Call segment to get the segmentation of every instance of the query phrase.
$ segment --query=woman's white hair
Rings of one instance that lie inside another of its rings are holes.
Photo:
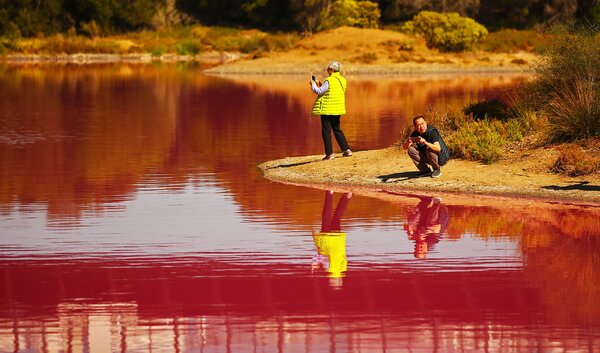
[[[333,70],[335,72],[339,72],[341,70],[342,64],[337,61],[332,61],[328,64],[327,68],[329,69],[329,68]]]

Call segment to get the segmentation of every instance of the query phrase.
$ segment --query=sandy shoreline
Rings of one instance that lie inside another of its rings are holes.
[[[173,63],[184,62],[195,62],[202,65],[213,66],[223,65],[244,59],[248,55],[239,53],[210,51],[193,56],[189,55],[185,55],[167,54],[159,56],[155,56],[149,53],[125,54],[107,54],[85,53],[63,54],[13,54],[0,56],[0,63],[16,65],[41,64],[99,64],[122,63],[132,63],[147,64],[155,62]]]
[[[0,57],[0,63],[17,66],[22,66],[36,64],[77,64],[82,65],[126,63],[133,64],[150,64],[158,62],[171,64],[182,63],[196,63],[204,67],[201,72],[213,75],[289,75],[300,74],[304,75],[308,72],[322,72],[322,60],[300,64],[296,62],[280,62],[274,61],[270,58],[263,58],[259,60],[246,60],[247,55],[225,52],[206,52],[196,56],[182,55],[170,55],[154,56],[149,53],[131,54],[100,54],[86,53],[64,54],[12,54]],[[371,64],[351,63],[345,66],[345,73],[351,75],[440,75],[475,74],[491,74],[532,73],[531,68],[520,66],[501,66],[497,65],[475,66],[468,66],[452,64],[409,63],[394,64]]]
[[[600,177],[596,174],[583,177],[571,177],[542,171],[531,166],[531,160],[524,158],[514,161],[503,161],[490,165],[457,159],[451,160],[443,169],[443,174],[440,178],[416,177],[416,169],[404,151],[391,147],[386,149],[355,152],[352,157],[345,158],[338,154],[333,161],[321,161],[322,155],[290,157],[261,163],[258,167],[268,179],[278,182],[338,190],[347,190],[365,194],[376,192],[385,192],[389,194],[416,191],[424,193],[438,193],[466,197],[471,195],[506,198],[513,200],[524,199],[528,202],[539,200],[554,202],[585,204],[600,206]]]

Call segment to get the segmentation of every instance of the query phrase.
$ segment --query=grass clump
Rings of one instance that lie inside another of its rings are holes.
[[[600,158],[594,157],[588,153],[587,153],[577,144],[567,144],[559,147],[559,156],[557,160],[551,168],[551,172],[566,174],[570,176],[580,176],[589,174],[600,171]]]
[[[219,51],[240,51],[244,53],[249,53],[257,51],[269,52],[288,49],[293,47],[300,38],[300,36],[295,34],[284,34],[280,33],[270,34],[256,30],[240,30],[223,27],[212,27],[207,31],[202,39],[202,44]]]
[[[364,63],[369,64],[375,62],[378,58],[378,56],[374,53],[370,52],[366,52],[354,58],[357,61],[361,63]]]
[[[578,30],[567,27],[561,27],[553,31],[554,39],[542,53],[543,61],[536,68],[536,79],[523,90],[521,101],[528,100],[523,106],[547,117],[548,125],[548,143],[571,141],[600,136],[600,34],[586,29]]]
[[[600,136],[600,91],[597,83],[589,79],[578,79],[569,85],[563,82],[561,90],[549,93],[550,98],[549,102],[544,110],[548,117],[549,134],[551,141],[571,141]]]

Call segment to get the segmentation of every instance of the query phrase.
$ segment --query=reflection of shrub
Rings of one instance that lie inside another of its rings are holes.
[[[475,120],[481,120],[487,118],[492,118],[502,120],[508,120],[507,111],[507,107],[505,103],[497,99],[493,99],[489,100],[486,100],[474,103],[470,103],[462,109],[465,115],[472,115]]]
[[[595,158],[589,154],[584,152],[584,150],[577,144],[570,144],[561,147],[558,159],[551,168],[551,171],[557,173],[563,173],[572,176],[576,176],[585,175],[600,171],[600,158]]]
[[[428,47],[438,49],[444,51],[463,51],[471,48],[479,41],[487,35],[487,29],[483,26],[472,19],[460,16],[458,13],[440,13],[429,11],[422,11],[414,17],[412,21],[406,22],[405,27],[406,31],[422,35],[426,40]]]

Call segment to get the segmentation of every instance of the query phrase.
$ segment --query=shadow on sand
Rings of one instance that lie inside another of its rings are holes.
[[[277,165],[270,167],[264,169],[266,170],[281,168],[288,168],[316,162],[321,161],[321,159],[317,159],[317,160],[308,161],[295,163],[287,164],[283,164]]]
[[[543,186],[542,188],[552,190],[564,191],[571,190],[592,191],[600,191],[600,186],[596,185],[588,185],[589,183],[588,181],[585,181],[581,182],[577,182],[577,183],[565,186],[551,185],[547,186]]]
[[[418,171],[411,171],[407,172],[403,172],[390,174],[386,175],[382,175],[377,177],[379,179],[384,183],[393,182],[398,182],[412,179],[421,177],[420,176]],[[390,180],[390,179],[394,179],[395,180]]]

